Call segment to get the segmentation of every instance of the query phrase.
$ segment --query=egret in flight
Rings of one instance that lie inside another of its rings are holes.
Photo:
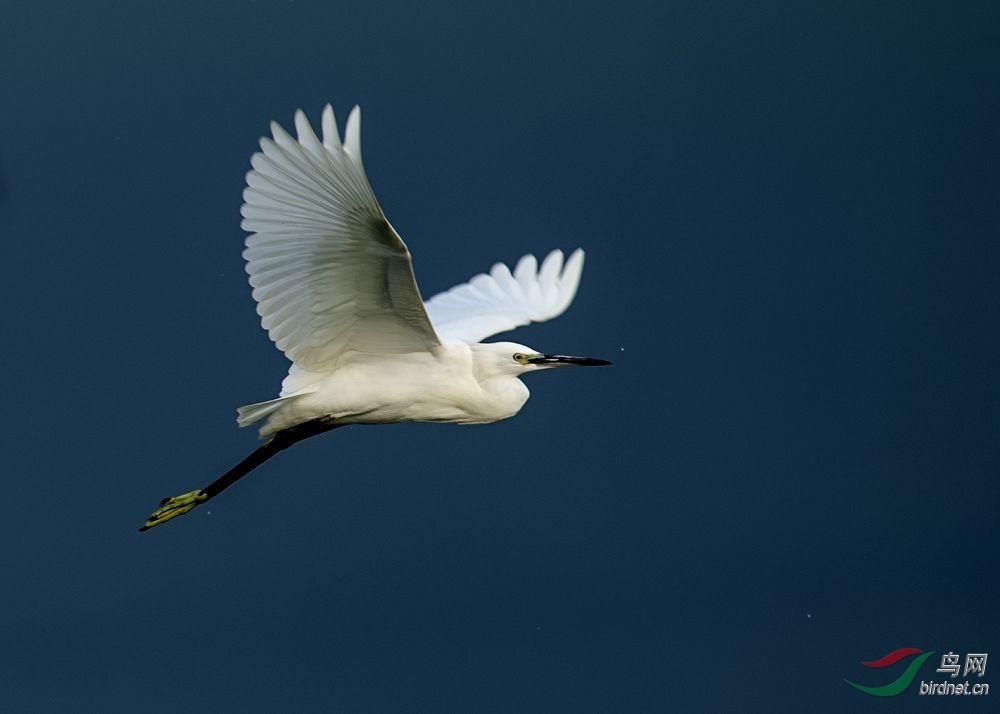
[[[494,422],[517,414],[530,394],[520,378],[530,372],[569,365],[592,366],[611,364],[606,360],[549,354],[512,342],[482,343],[488,336],[560,316],[574,299],[585,257],[579,248],[565,261],[560,250],[551,251],[539,266],[533,255],[522,256],[512,273],[504,263],[424,302],[416,285],[408,249],[383,214],[366,177],[360,152],[360,109],[356,106],[348,117],[343,143],[330,105],[322,113],[322,142],[300,109],[294,116],[297,140],[276,123],[271,124],[272,139],[263,137],[245,182],[242,228],[249,233],[243,255],[263,328],[292,363],[277,398],[238,408],[238,425],[245,426],[264,421],[259,433],[266,441],[239,464],[206,487],[164,500],[139,530],[145,530],[182,515],[215,496],[279,452],[304,439],[349,424],[382,424],[411,421],[471,424]]]

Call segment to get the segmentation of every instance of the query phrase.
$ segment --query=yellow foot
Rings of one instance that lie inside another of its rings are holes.
[[[208,496],[199,489],[194,491],[174,497],[164,499],[160,504],[159,508],[153,512],[139,531],[144,531],[187,513],[202,502],[208,500]]]

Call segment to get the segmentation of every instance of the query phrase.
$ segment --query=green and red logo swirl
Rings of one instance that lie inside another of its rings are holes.
[[[845,679],[848,684],[868,694],[879,696],[894,696],[899,694],[907,688],[915,677],[919,668],[934,652],[924,653],[920,650],[915,648],[901,648],[889,653],[877,661],[868,662],[862,661],[863,666],[874,668],[883,668],[894,664],[905,658],[915,654],[920,656],[912,660],[904,672],[895,681],[880,687],[869,687],[857,684]]]

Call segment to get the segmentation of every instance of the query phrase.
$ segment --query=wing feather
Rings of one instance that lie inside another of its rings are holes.
[[[342,143],[333,111],[328,104],[322,113],[321,141],[300,109],[294,116],[295,139],[278,124],[271,122],[271,138],[260,139],[261,152],[253,155],[244,193],[242,228],[249,232],[243,254],[262,326],[293,364],[281,394],[295,390],[295,375],[313,376],[332,369],[347,351],[391,353],[433,350],[439,342],[419,295],[407,247],[385,218],[365,175],[360,152],[360,109],[355,107],[348,119]]]
[[[478,342],[492,335],[534,322],[541,322],[555,318],[566,310],[574,298],[581,276],[584,259],[583,249],[576,249],[564,264],[562,251],[556,250],[550,252],[539,267],[534,255],[526,255],[519,260],[513,272],[503,263],[494,264],[489,274],[478,274],[466,282],[436,295],[425,303],[426,311],[438,335],[442,338]]]

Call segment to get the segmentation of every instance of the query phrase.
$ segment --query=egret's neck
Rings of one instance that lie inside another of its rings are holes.
[[[489,406],[488,410],[492,413],[493,419],[502,419],[511,417],[518,413],[529,397],[529,390],[519,378],[511,376],[496,376],[479,382]]]
[[[473,375],[480,388],[484,406],[483,410],[489,414],[491,421],[511,417],[519,411],[529,397],[529,390],[518,377],[501,367],[511,358],[505,353],[501,354],[486,345],[470,345]]]

